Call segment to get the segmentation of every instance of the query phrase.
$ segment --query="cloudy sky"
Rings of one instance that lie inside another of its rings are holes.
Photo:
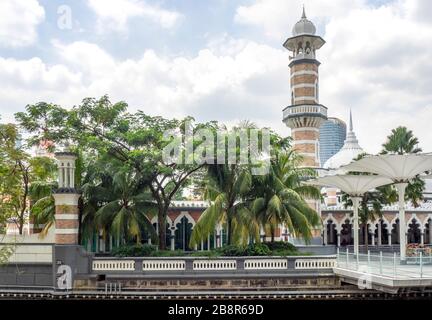
[[[3,121],[12,121],[14,112],[23,110],[27,104],[45,101],[68,107],[78,104],[85,97],[109,94],[112,101],[128,101],[131,111],[140,109],[150,114],[171,117],[193,116],[201,121],[214,119],[230,124],[246,119],[271,127],[284,136],[290,133],[281,121],[282,110],[290,101],[288,53],[282,46],[301,14],[301,5],[305,3],[308,16],[316,24],[319,34],[328,42],[317,54],[322,63],[320,70],[320,102],[328,107],[330,115],[346,120],[351,107],[353,111],[356,132],[362,146],[369,152],[378,152],[390,130],[399,125],[406,125],[418,136],[424,151],[432,151],[432,0],[237,0],[155,0],[0,0],[0,113]]]

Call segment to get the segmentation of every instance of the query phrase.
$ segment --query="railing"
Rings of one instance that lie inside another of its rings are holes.
[[[193,270],[198,270],[202,271],[209,270],[213,271],[216,270],[236,270],[237,268],[237,261],[229,260],[200,260],[196,261],[193,261]]]
[[[360,254],[356,255],[347,251],[340,251],[337,255],[337,268],[362,272],[362,273],[381,276],[396,279],[420,279],[425,278],[432,279],[432,256],[424,256],[421,254],[417,257],[406,257],[405,260],[401,260],[400,256],[396,253],[390,254],[385,254],[382,252],[379,254]]]
[[[94,260],[92,264],[92,269],[95,271],[131,271],[135,270],[135,261],[133,260]]]
[[[327,108],[323,106],[319,105],[300,105],[296,106],[290,106],[284,109],[283,113],[283,117],[286,118],[296,115],[301,114],[319,114],[324,116],[327,117]]]
[[[320,269],[327,269],[336,267],[336,264],[337,266],[336,260],[333,260],[323,259],[309,260],[300,259],[295,261],[295,269],[298,270]]]
[[[244,261],[244,269],[247,270],[280,270],[287,269],[288,265],[288,261],[285,259],[279,259],[275,260],[263,259],[264,260],[256,259],[249,259]]]
[[[308,271],[328,269],[332,269],[336,264],[336,256],[308,256],[304,257],[241,257],[211,258],[212,259],[187,257],[185,258],[155,258],[151,259],[145,258],[105,258],[99,257],[93,258],[92,264],[92,271],[98,273],[103,272],[110,273],[108,272],[123,273],[128,272],[149,274],[154,273],[161,273],[174,271],[184,273],[191,273],[211,271],[212,272],[232,272],[267,271],[265,272],[296,271],[301,270]]]
[[[176,271],[185,270],[186,266],[186,265],[185,261],[177,260],[170,260],[166,261],[156,260],[146,260],[142,262],[142,270],[145,271]]]

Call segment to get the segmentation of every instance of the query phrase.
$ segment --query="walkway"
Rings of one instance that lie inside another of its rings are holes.
[[[390,292],[396,292],[403,288],[416,289],[428,287],[432,287],[432,256],[424,257],[408,257],[406,262],[401,262],[399,255],[386,253],[374,254],[359,254],[358,257],[352,253],[342,252],[337,253],[337,266],[334,270],[335,274],[350,283],[357,284],[360,288],[375,289]]]

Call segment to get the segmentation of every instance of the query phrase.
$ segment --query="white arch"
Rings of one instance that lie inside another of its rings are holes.
[[[390,223],[393,230],[393,224],[396,224],[396,220],[400,219],[399,218],[399,214],[397,213]]]
[[[180,222],[183,217],[187,217],[185,218],[189,221],[188,222],[192,224],[192,228],[194,227],[196,223],[195,222],[191,215],[190,215],[188,211],[181,211],[180,216],[179,214],[175,220],[174,219],[173,225],[175,229],[177,228],[176,225]]]
[[[151,219],[151,224],[158,223],[158,218],[159,217],[155,216]],[[172,222],[170,218],[167,215],[166,220],[166,221],[170,226],[170,227],[172,226]]]
[[[409,229],[409,225],[412,224],[414,219],[415,219],[416,223],[421,231],[421,232],[425,232],[424,231],[425,226],[423,224],[414,212],[411,217],[406,223],[406,228],[407,232]]]
[[[342,224],[344,223],[339,223],[335,217],[334,218],[333,214],[329,213],[325,219],[323,220],[323,224],[325,228],[327,228],[326,227],[330,221],[335,225],[335,230],[338,232],[336,233],[340,233],[342,229]],[[345,218],[344,222],[346,220]]]

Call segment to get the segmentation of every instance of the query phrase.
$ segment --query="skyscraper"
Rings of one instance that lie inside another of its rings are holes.
[[[320,136],[319,140],[320,150],[320,163],[322,167],[326,162],[329,159],[339,151],[343,147],[346,136],[347,131],[347,127],[345,122],[337,118],[328,118],[328,120],[323,123],[320,128]]]

